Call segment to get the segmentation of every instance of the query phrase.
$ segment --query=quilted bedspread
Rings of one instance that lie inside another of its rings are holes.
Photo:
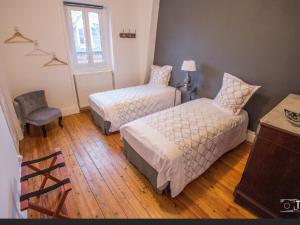
[[[111,123],[110,132],[114,132],[119,130],[121,126],[127,123],[148,115],[174,106],[175,96],[175,88],[171,87],[167,87],[154,85],[145,85],[141,86],[133,87],[94,94],[89,97],[89,101],[90,105],[94,111],[98,113],[105,121],[110,121]],[[181,100],[180,93],[177,92],[176,103],[177,105]]]
[[[248,118],[247,114],[244,110],[240,115],[234,116],[218,108],[208,99],[200,99],[180,106],[162,111],[148,116],[132,123],[128,124],[121,128],[122,137],[158,172],[158,188],[163,187],[168,181],[170,184],[172,197],[177,196],[184,188],[189,183],[198,177],[203,173],[218,159],[225,153],[243,142],[246,138],[247,134]]]

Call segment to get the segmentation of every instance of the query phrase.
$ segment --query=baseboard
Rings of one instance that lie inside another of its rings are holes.
[[[253,143],[254,143],[256,137],[256,133],[250,130],[248,130],[247,139],[248,142]]]
[[[73,106],[60,109],[62,110],[63,117],[64,116],[66,116],[80,113],[78,106],[76,105],[77,106]]]
[[[80,110],[83,110],[84,111],[90,108],[90,105],[88,104],[86,105],[82,105],[80,106]]]
[[[90,107],[89,106],[85,106],[87,107],[80,108],[80,112],[85,112],[90,110]]]

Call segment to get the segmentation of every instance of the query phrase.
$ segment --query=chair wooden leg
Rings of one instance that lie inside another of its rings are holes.
[[[30,124],[26,123],[25,127],[26,125],[26,131],[29,136],[30,132]]]
[[[43,133],[43,137],[46,138],[47,137],[47,133],[45,125],[41,127]]]
[[[62,120],[63,120],[61,116],[59,119],[59,125],[62,129],[63,127],[63,125]]]

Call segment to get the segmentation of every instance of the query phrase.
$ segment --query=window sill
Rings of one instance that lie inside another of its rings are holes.
[[[112,69],[103,69],[103,70],[87,71],[80,71],[72,73],[75,75],[73,76],[81,76],[93,74],[102,73],[113,72]]]

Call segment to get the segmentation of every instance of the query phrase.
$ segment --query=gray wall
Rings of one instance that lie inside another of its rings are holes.
[[[252,84],[263,86],[261,90],[254,96],[246,107],[251,119],[250,129],[255,130],[259,119],[290,93],[300,94],[300,0],[161,0],[155,58],[155,63],[160,65],[169,64],[174,66],[172,82],[174,84],[183,81],[185,74],[180,69],[183,59],[195,59],[199,65],[199,72],[194,74],[194,85],[199,87],[199,97],[205,97],[214,98],[220,89],[224,72],[229,72]]]

